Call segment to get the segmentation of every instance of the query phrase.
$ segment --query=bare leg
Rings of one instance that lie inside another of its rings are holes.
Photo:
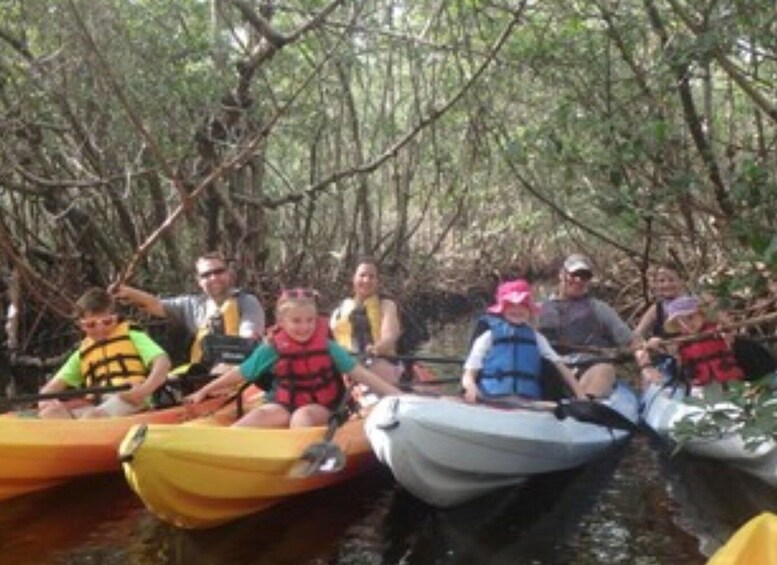
[[[326,407],[316,404],[310,404],[296,410],[292,415],[290,425],[291,428],[302,427],[307,427],[318,426],[327,424],[331,412]]]
[[[290,414],[283,406],[273,403],[268,403],[252,410],[233,424],[236,427],[252,427],[275,428],[284,428],[289,426],[290,418]]]
[[[598,363],[586,369],[580,378],[580,383],[585,393],[600,398],[607,397],[612,391],[616,378],[616,374],[614,365],[607,363]]]

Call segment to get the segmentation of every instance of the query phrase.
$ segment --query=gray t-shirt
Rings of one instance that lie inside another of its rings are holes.
[[[599,300],[588,296],[571,299],[552,299],[542,304],[539,320],[539,329],[557,347],[568,345],[603,347],[623,346],[629,344],[633,337],[632,331],[611,306]]]
[[[215,313],[218,309],[214,302],[203,294],[198,295],[185,295],[161,299],[167,318],[184,326],[191,336],[195,336],[199,328],[205,326],[210,316]],[[239,337],[254,338],[263,334],[265,325],[265,313],[258,299],[253,295],[242,291],[237,293],[238,307],[240,314],[240,320],[238,332]]]

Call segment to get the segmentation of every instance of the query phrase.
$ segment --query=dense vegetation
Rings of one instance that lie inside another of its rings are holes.
[[[487,274],[512,270],[547,275],[549,263],[572,249],[591,254],[622,295],[623,311],[636,312],[645,304],[647,267],[668,257],[682,264],[692,284],[702,277],[747,299],[762,292],[775,260],[777,80],[777,14],[772,1],[606,0],[485,1],[473,0],[293,0],[269,3],[250,0],[9,0],[0,4],[0,246],[8,299],[24,311],[14,346],[24,353],[44,321],[63,319],[83,287],[121,278],[164,293],[189,288],[192,257],[218,247],[234,257],[246,284],[268,297],[283,283],[314,282],[331,298],[340,295],[356,254],[377,255],[396,294],[447,281],[457,289],[480,284]]]

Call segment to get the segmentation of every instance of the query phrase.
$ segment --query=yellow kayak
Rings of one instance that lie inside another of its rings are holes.
[[[720,548],[710,559],[706,565],[777,565],[777,515],[769,512],[763,512],[749,521],[738,530],[734,534],[725,545]]]
[[[336,471],[319,470],[306,476],[297,476],[293,471],[304,452],[324,439],[326,427],[286,429],[233,428],[224,421],[202,420],[179,426],[159,425],[137,426],[131,429],[121,444],[119,451],[127,481],[149,510],[162,520],[182,528],[209,528],[264,509],[290,497],[342,482],[377,464],[364,432],[363,417],[353,417],[337,429],[330,445],[338,447],[345,456],[345,467]]]
[[[120,467],[116,454],[119,443],[132,426],[146,422],[175,424],[211,413],[221,405],[222,400],[212,399],[199,405],[179,406],[165,409],[149,411],[126,417],[86,419],[79,420],[41,419],[22,412],[13,412],[0,416],[0,500],[51,487],[80,476],[117,471]]]

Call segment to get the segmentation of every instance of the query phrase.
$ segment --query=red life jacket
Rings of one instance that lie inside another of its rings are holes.
[[[744,379],[745,374],[738,364],[733,352],[724,339],[717,337],[710,337],[684,344],[679,347],[679,354],[682,364],[689,372],[693,385],[703,385],[713,382],[725,382]],[[701,328],[700,332],[711,332],[717,329],[716,324],[708,323]]]
[[[329,337],[328,319],[318,318],[314,333],[307,342],[301,343],[293,339],[280,327],[272,337],[272,342],[279,355],[274,370],[276,381],[274,392],[274,401],[284,406],[290,411],[309,404],[319,404],[334,410],[345,391],[343,380],[337,371],[327,348]]]

